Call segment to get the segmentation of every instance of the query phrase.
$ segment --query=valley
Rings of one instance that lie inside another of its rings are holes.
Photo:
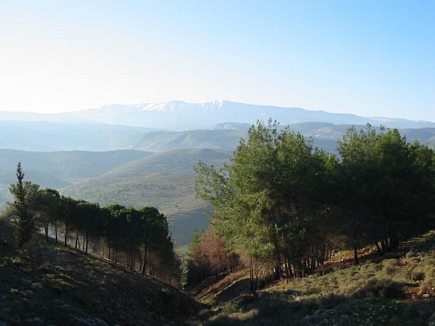
[[[24,320],[35,322],[68,319],[72,322],[95,323],[107,321],[135,325],[223,325],[283,323],[327,325],[330,321],[340,325],[359,325],[362,319],[366,325],[377,325],[388,319],[397,322],[406,318],[410,325],[421,325],[432,319],[431,267],[422,261],[432,262],[433,232],[402,245],[400,252],[381,257],[373,255],[374,248],[360,248],[360,265],[352,266],[352,252],[344,251],[336,254],[311,276],[293,280],[283,280],[262,285],[255,294],[249,291],[249,272],[243,269],[209,278],[204,282],[186,289],[194,299],[148,276],[143,276],[97,257],[85,256],[83,252],[45,243],[39,234],[35,239],[33,249],[17,250],[7,225],[2,222],[2,269],[12,274],[3,274],[3,292],[8,293],[0,317],[14,326],[17,314]],[[211,205],[196,196],[194,166],[201,162],[218,168],[230,160],[241,139],[246,139],[249,127],[254,123],[235,115],[235,122],[216,121],[207,128],[182,130],[154,128],[139,122],[144,119],[135,117],[136,125],[105,124],[120,117],[107,106],[105,123],[96,120],[93,110],[73,120],[66,113],[40,122],[40,116],[26,120],[0,121],[0,198],[3,209],[13,199],[7,188],[14,182],[17,162],[22,162],[26,179],[41,186],[58,190],[61,195],[98,204],[102,207],[117,204],[136,209],[146,206],[153,206],[166,216],[171,236],[184,262],[187,258],[184,250],[196,230],[209,228],[209,216],[203,211]],[[346,124],[352,115],[327,115],[328,121],[296,122],[290,124],[289,130],[300,133],[316,147],[330,153],[337,153],[337,140],[343,137],[351,124]],[[429,123],[392,120],[391,126],[401,125],[400,133],[411,143],[417,139],[421,144],[434,148],[435,128]],[[41,310],[32,302],[54,295],[56,299]],[[121,304],[112,298],[122,286]],[[172,314],[159,309],[171,304]],[[297,110],[294,118],[300,120],[304,111]],[[353,306],[361,307],[358,315],[353,314]],[[187,309],[181,309],[181,302],[189,304]],[[80,292],[83,285],[91,291]],[[27,280],[19,286],[18,278]],[[375,124],[373,130],[381,130]],[[358,129],[364,125],[355,124]]]
[[[249,115],[237,122],[220,123],[217,117],[208,129],[177,131],[152,129],[142,126],[104,124],[88,119],[96,115],[82,114],[80,119],[71,117],[67,114],[51,115],[27,116],[27,120],[16,115],[12,118],[19,120],[9,121],[2,112],[4,121],[0,121],[0,206],[3,207],[10,198],[8,187],[14,180],[14,172],[17,162],[22,162],[28,180],[38,184],[43,188],[53,188],[68,196],[97,203],[103,206],[116,203],[137,208],[144,206],[154,206],[167,216],[173,236],[179,245],[185,245],[195,229],[206,227],[208,218],[203,211],[207,204],[195,197],[194,188],[195,175],[192,167],[200,160],[219,166],[228,160],[242,138],[246,138],[250,119]],[[303,122],[290,124],[290,129],[312,139],[315,146],[328,152],[336,152],[336,141],[342,137],[349,125],[335,124],[328,122]],[[408,128],[400,130],[410,142],[417,140],[426,145],[433,146],[435,139],[435,128],[410,128],[418,123],[399,120],[393,120],[392,125],[400,123]],[[295,114],[289,109],[285,121],[308,119],[314,116],[312,112],[300,110]],[[119,116],[123,111],[112,111],[117,107],[109,107],[99,112],[108,114],[107,119],[111,116]],[[331,114],[328,119],[336,123],[343,121],[343,115],[335,116]],[[222,113],[221,120],[234,118]],[[263,115],[270,113],[266,110]]]

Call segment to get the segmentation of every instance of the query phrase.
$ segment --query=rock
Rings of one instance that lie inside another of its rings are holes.
[[[104,308],[100,301],[96,299],[93,299],[92,302],[95,310],[102,311],[104,310]]]
[[[65,304],[58,307],[58,309],[62,311],[66,311],[69,310],[70,306],[71,305]]]
[[[317,309],[312,316],[313,317],[318,317],[316,316],[320,315],[321,311],[321,309]]]
[[[33,295],[33,291],[31,290],[26,290],[25,293],[26,296],[32,296]]]
[[[34,325],[43,325],[45,324],[43,320],[37,317],[34,317],[32,320],[32,321]]]
[[[4,314],[10,314],[11,313],[11,309],[9,308],[3,308],[0,312]]]
[[[108,324],[104,321],[98,318],[94,318],[82,316],[72,316],[72,317],[74,321],[74,325],[87,326],[108,326]]]
[[[38,325],[43,326],[45,324],[43,320],[37,317],[33,317],[35,318],[26,319],[25,321],[26,323],[24,324],[29,325]]]

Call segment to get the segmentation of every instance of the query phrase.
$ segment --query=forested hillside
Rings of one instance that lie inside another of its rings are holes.
[[[37,184],[24,179],[25,175],[19,162],[16,172],[17,181],[8,187],[15,201],[9,203],[3,216],[6,221],[11,221],[14,228],[16,241],[20,247],[24,246],[34,237],[36,230],[43,230],[47,243],[52,238],[56,244],[61,243],[66,247],[70,246],[87,254],[92,253],[124,266],[129,270],[136,270],[142,273],[154,276],[170,284],[179,285],[181,278],[180,262],[174,247],[174,241],[170,234],[166,217],[153,206],[144,206],[138,209],[115,204],[103,207],[95,203],[83,200],[76,200],[70,197],[62,196],[56,190],[47,188],[43,189]]]
[[[337,145],[337,155],[313,148],[311,141],[288,129],[277,129],[274,123],[259,123],[249,130],[248,138],[241,141],[228,164],[219,168],[200,162],[194,167],[197,173],[196,192],[206,201],[213,203],[209,230],[198,230],[191,239],[188,262],[188,283],[191,293],[203,302],[217,307],[186,321],[183,325],[392,325],[433,325],[435,321],[434,239],[435,152],[419,142],[409,142],[397,130],[375,129],[368,125],[363,129],[349,128]]]
[[[186,294],[181,292],[174,287],[160,281],[156,278],[133,271],[128,271],[123,266],[114,264],[93,255],[85,255],[76,250],[60,245],[54,245],[51,241],[47,243],[42,236],[35,236],[25,248],[17,248],[9,223],[2,219],[0,223],[0,324],[9,325],[121,325],[160,325],[193,315],[202,307]]]
[[[254,292],[259,285],[278,279],[291,279],[312,274],[331,256],[335,248],[352,248],[355,264],[359,264],[358,249],[371,244],[381,256],[396,251],[402,241],[430,230],[434,227],[435,179],[435,156],[433,150],[417,142],[410,143],[396,130],[381,129],[377,131],[369,125],[364,129],[349,128],[337,145],[339,156],[312,147],[311,141],[288,129],[278,129],[270,120],[268,124],[259,123],[248,131],[248,139],[241,141],[229,163],[219,168],[200,162],[196,166],[196,192],[203,200],[212,204],[210,231],[194,236],[191,250],[190,277],[191,282],[225,271],[232,270],[239,264],[250,268],[250,288]]]
[[[169,231],[166,217],[153,207],[129,208],[117,204],[101,208],[98,204],[63,196],[53,189],[42,189],[39,185],[25,179],[25,174],[19,162],[16,169],[16,182],[8,187],[14,199],[0,218],[0,267],[0,290],[2,294],[0,320],[12,325],[30,324],[103,325],[114,322],[132,325],[158,325],[176,318],[192,315],[200,306],[176,289],[181,287],[181,262],[175,250],[174,243]]]

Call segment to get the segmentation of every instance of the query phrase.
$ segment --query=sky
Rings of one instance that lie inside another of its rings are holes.
[[[177,100],[195,103],[224,100],[254,104],[292,107],[341,113],[435,121],[435,1],[367,0],[312,0],[262,0],[201,0],[109,1],[14,0],[0,2],[0,111],[23,111],[49,113],[95,108],[114,103],[126,104],[155,103]]]

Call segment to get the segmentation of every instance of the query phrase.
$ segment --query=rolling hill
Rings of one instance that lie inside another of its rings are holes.
[[[196,104],[172,101],[167,103],[127,105],[113,104],[94,109],[56,114],[40,114],[0,112],[0,205],[9,200],[8,187],[15,179],[15,170],[18,160],[22,163],[27,179],[39,184],[43,188],[56,188],[66,195],[106,205],[116,203],[132,207],[155,206],[169,218],[174,237],[181,243],[185,243],[195,228],[206,226],[207,217],[201,212],[206,204],[195,198],[193,166],[201,159],[218,165],[227,160],[242,138],[246,138],[249,127],[258,121],[277,120],[282,127],[289,125],[292,130],[312,139],[314,146],[329,152],[336,152],[336,140],[340,139],[350,125],[362,127],[368,122],[376,128],[382,124],[388,127],[401,127],[401,133],[411,142],[416,139],[425,145],[433,146],[435,142],[435,123],[398,119],[361,117],[349,114],[335,114],[322,111],[309,111],[304,109],[254,105],[224,101],[218,101]]]
[[[32,151],[58,151],[67,150],[104,151],[122,149],[132,149],[137,141],[139,141],[144,134],[152,130],[144,128],[138,128],[126,126],[114,125],[109,126],[104,124],[90,123],[85,124],[81,123],[66,123],[39,121],[0,121],[0,148],[5,149],[12,149]]]
[[[0,150],[0,205],[4,207],[5,202],[13,200],[8,191],[9,184],[16,182],[15,171],[18,161],[22,162],[25,174],[25,179],[38,184],[43,188],[51,188],[58,189],[60,193],[75,198],[97,203],[103,206],[116,203],[131,207],[139,208],[145,206],[154,206],[167,216],[173,234],[179,244],[186,244],[194,229],[207,226],[207,218],[202,211],[207,205],[195,197],[194,186],[195,175],[192,167],[201,159],[211,164],[220,165],[230,157],[232,151],[207,149],[174,149],[176,150],[155,153],[135,150],[124,150],[101,152],[71,151],[51,152],[33,152],[14,150]]]
[[[18,161],[21,161],[26,170],[38,171],[62,179],[67,182],[74,182],[77,180],[86,179],[98,176],[119,166],[135,160],[147,157],[154,153],[135,150],[120,150],[100,152],[76,151],[38,152],[32,152],[28,151],[0,149],[0,171],[11,172],[11,179],[14,180],[14,173]]]
[[[210,164],[219,166],[229,159],[230,155],[228,151],[205,149],[179,149],[170,151],[158,153],[123,165],[97,177],[70,186],[62,190],[62,193],[73,198],[96,202],[103,206],[115,203],[119,203],[125,206],[139,208],[145,206],[155,206],[168,217],[173,235],[179,244],[186,244],[194,229],[207,226],[207,219],[202,210],[207,204],[195,197],[194,185],[195,177],[193,167],[200,159]]]
[[[252,124],[228,122],[215,124],[208,129],[179,131],[157,130],[126,126],[99,124],[72,124],[45,122],[16,122],[0,121],[0,149],[8,149],[43,152],[72,151],[96,151],[133,150],[157,152],[186,148],[202,148],[234,150],[242,137],[246,138],[248,129]],[[330,151],[335,151],[336,140],[342,136],[350,125],[339,125],[321,122],[290,123],[291,130],[313,138],[315,146]],[[402,134],[407,136],[410,141],[417,139],[424,144],[430,145],[435,142],[435,128],[406,128],[400,130]],[[357,125],[359,129],[365,125]],[[287,125],[281,123],[281,127]]]
[[[10,200],[7,187],[15,181],[15,172],[16,164],[21,161],[28,180],[38,183],[42,188],[54,188],[69,196],[99,203],[105,205],[116,203],[134,207],[140,207],[145,205],[158,207],[169,219],[174,237],[181,243],[185,244],[195,228],[205,227],[207,218],[202,211],[206,204],[195,198],[193,183],[195,178],[192,167],[201,159],[217,165],[228,159],[242,137],[246,138],[249,124],[233,123],[223,123],[213,126],[210,130],[160,131],[131,127],[104,125],[65,125],[56,129],[60,134],[59,139],[63,139],[62,130],[74,138],[76,147],[80,147],[85,134],[89,140],[84,147],[89,147],[93,140],[90,131],[97,126],[96,134],[113,135],[105,140],[112,142],[110,147],[122,147],[127,135],[134,135],[133,149],[125,149],[94,151],[75,150],[71,151],[26,151],[10,149],[0,149],[0,204]],[[336,140],[342,137],[349,126],[320,122],[309,122],[290,125],[291,130],[302,133],[306,137],[311,137],[315,146],[330,152],[335,152]],[[409,142],[416,140],[433,147],[435,140],[435,128],[411,129],[400,130],[401,134],[406,136]],[[32,130],[37,133],[43,133],[47,125],[31,122]],[[34,138],[35,143],[40,140],[31,133],[22,136],[22,140]],[[116,136],[121,129],[126,133],[119,133],[119,140]],[[90,147],[100,148],[96,143]],[[49,138],[56,138],[53,133]],[[63,146],[59,143],[57,149]]]

